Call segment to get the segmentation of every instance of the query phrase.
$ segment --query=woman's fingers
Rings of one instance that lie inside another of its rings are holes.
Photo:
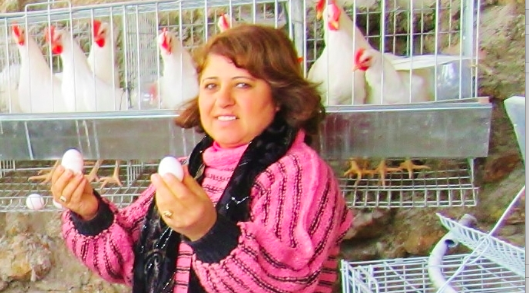
[[[70,201],[75,203],[79,203],[82,201],[86,186],[88,181],[83,174],[78,174],[73,181],[76,181],[77,183],[71,195],[71,197]]]
[[[58,179],[65,171],[65,170],[63,166],[59,165],[52,174],[52,180],[51,178],[52,186],[55,185],[55,181],[56,183]]]
[[[209,196],[205,193],[203,189],[200,185],[189,173],[187,165],[185,165],[184,167],[183,165],[184,171],[184,177],[182,181],[183,185],[185,185],[191,192],[193,194],[197,196],[201,196],[201,197],[209,199]]]
[[[169,210],[174,213],[180,213],[186,209],[183,203],[171,190],[168,184],[163,180],[159,174],[154,174],[151,176],[151,180],[156,189],[156,202],[158,209],[162,212],[166,210]]]
[[[84,174],[79,174],[74,176],[70,176],[69,180],[66,185],[63,189],[61,194],[59,196],[59,200],[63,202],[64,203],[69,203],[73,197],[74,193],[79,186],[81,182],[84,178]],[[80,191],[84,190],[84,185],[82,190]]]
[[[64,189],[67,186],[73,175],[72,171],[66,170],[62,172],[60,173],[62,174],[54,174],[51,176],[57,176],[52,184],[52,185],[51,189],[53,194],[57,199],[61,196],[63,195]]]

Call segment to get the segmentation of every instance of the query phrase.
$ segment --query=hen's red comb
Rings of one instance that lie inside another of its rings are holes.
[[[319,0],[316,5],[316,11],[322,12],[324,9],[325,4],[326,0]]]
[[[13,23],[12,26],[12,30],[13,34],[17,37],[20,37],[22,34],[22,30],[18,25],[17,23]]]
[[[93,20],[93,35],[95,38],[98,34],[102,23],[100,22],[102,21],[97,20]]]
[[[225,29],[231,28],[230,27],[230,23],[228,21],[228,15],[224,13],[224,14],[221,15],[222,20],[222,24]]]

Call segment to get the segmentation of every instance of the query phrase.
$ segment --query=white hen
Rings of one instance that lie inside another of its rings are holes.
[[[364,73],[360,71],[352,72],[350,65],[353,61],[354,48],[357,48],[369,45],[361,33],[357,34],[354,40],[349,28],[351,21],[345,13],[342,8],[337,5],[334,0],[330,0],[326,7],[322,8],[326,0],[322,0],[318,2],[317,10],[322,12],[324,23],[324,27],[325,47],[321,54],[311,67],[308,73],[308,79],[316,83],[320,83],[319,90],[323,97],[327,96],[329,105],[352,104],[363,104],[366,96],[365,87],[365,80]]]
[[[18,82],[18,102],[21,112],[28,113],[39,113],[62,112],[67,111],[61,91],[61,81],[53,75],[50,68],[38,46],[35,40],[20,27],[16,24],[12,25],[12,36],[17,45],[21,62],[20,74]]]
[[[163,75],[151,88],[153,99],[152,104],[160,103],[161,108],[170,109],[175,109],[180,105],[191,99],[195,98],[198,94],[199,88],[197,75],[193,60],[189,52],[183,46],[173,33],[164,28],[157,38],[163,63]]]
[[[63,67],[62,84],[62,93],[65,99],[67,107],[71,111],[86,111],[90,112],[97,111],[107,111],[122,110],[126,109],[127,103],[127,99],[125,94],[121,89],[116,88],[93,75],[87,62],[87,59],[79,45],[71,38],[70,33],[66,30],[57,29],[51,25],[46,31],[46,39],[51,45],[52,53],[60,55]]]
[[[7,64],[4,68],[0,73],[0,112],[17,113],[21,112],[18,102],[18,85],[20,76],[21,66],[20,64]]]
[[[364,71],[369,93],[366,98],[366,104],[404,104],[412,102],[426,102],[434,99],[429,93],[429,89],[431,86],[426,78],[412,73],[410,77],[410,70],[403,70],[397,71],[393,65],[392,60],[377,50],[360,48],[355,54],[355,64],[353,71],[359,70]]]
[[[119,87],[119,74],[115,60],[116,56],[115,47],[117,36],[117,32],[106,22],[102,22],[98,20],[94,20],[92,24],[92,41],[89,54],[87,60],[90,68],[96,77],[116,88]]]
[[[368,88],[368,95],[366,99],[366,104],[401,104],[432,101],[433,97],[430,93],[429,89],[431,86],[428,79],[414,73],[410,74],[410,70],[397,71],[392,63],[392,59],[376,50],[368,48],[359,48],[355,54],[355,64],[352,71],[365,71],[365,75]],[[388,172],[394,172],[403,170],[407,170],[410,178],[413,176],[413,170],[418,169],[430,169],[430,167],[423,165],[416,165],[411,159],[407,158],[398,168],[388,167],[384,158],[374,170],[363,172],[378,173],[380,177],[380,183],[385,187],[385,178]]]

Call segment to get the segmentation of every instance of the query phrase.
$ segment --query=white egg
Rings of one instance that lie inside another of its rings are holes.
[[[61,161],[61,165],[66,169],[67,169],[71,170],[74,174],[78,174],[83,173],[84,163],[82,155],[78,150],[74,149],[68,149],[64,154]]]
[[[182,180],[184,176],[184,172],[183,168],[181,164],[175,157],[171,156],[165,156],[160,162],[158,168],[158,173],[163,176],[164,174],[169,173],[173,174],[177,179]]]
[[[45,204],[44,200],[40,194],[31,194],[27,196],[26,200],[26,204],[29,209],[34,210],[38,210],[42,209],[45,205]]]

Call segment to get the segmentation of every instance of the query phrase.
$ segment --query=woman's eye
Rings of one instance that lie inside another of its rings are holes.
[[[209,84],[205,84],[204,87],[206,89],[213,89],[217,86],[213,83],[207,83]]]
[[[236,86],[238,88],[248,88],[252,87],[247,83],[241,82],[239,83],[237,83]]]

